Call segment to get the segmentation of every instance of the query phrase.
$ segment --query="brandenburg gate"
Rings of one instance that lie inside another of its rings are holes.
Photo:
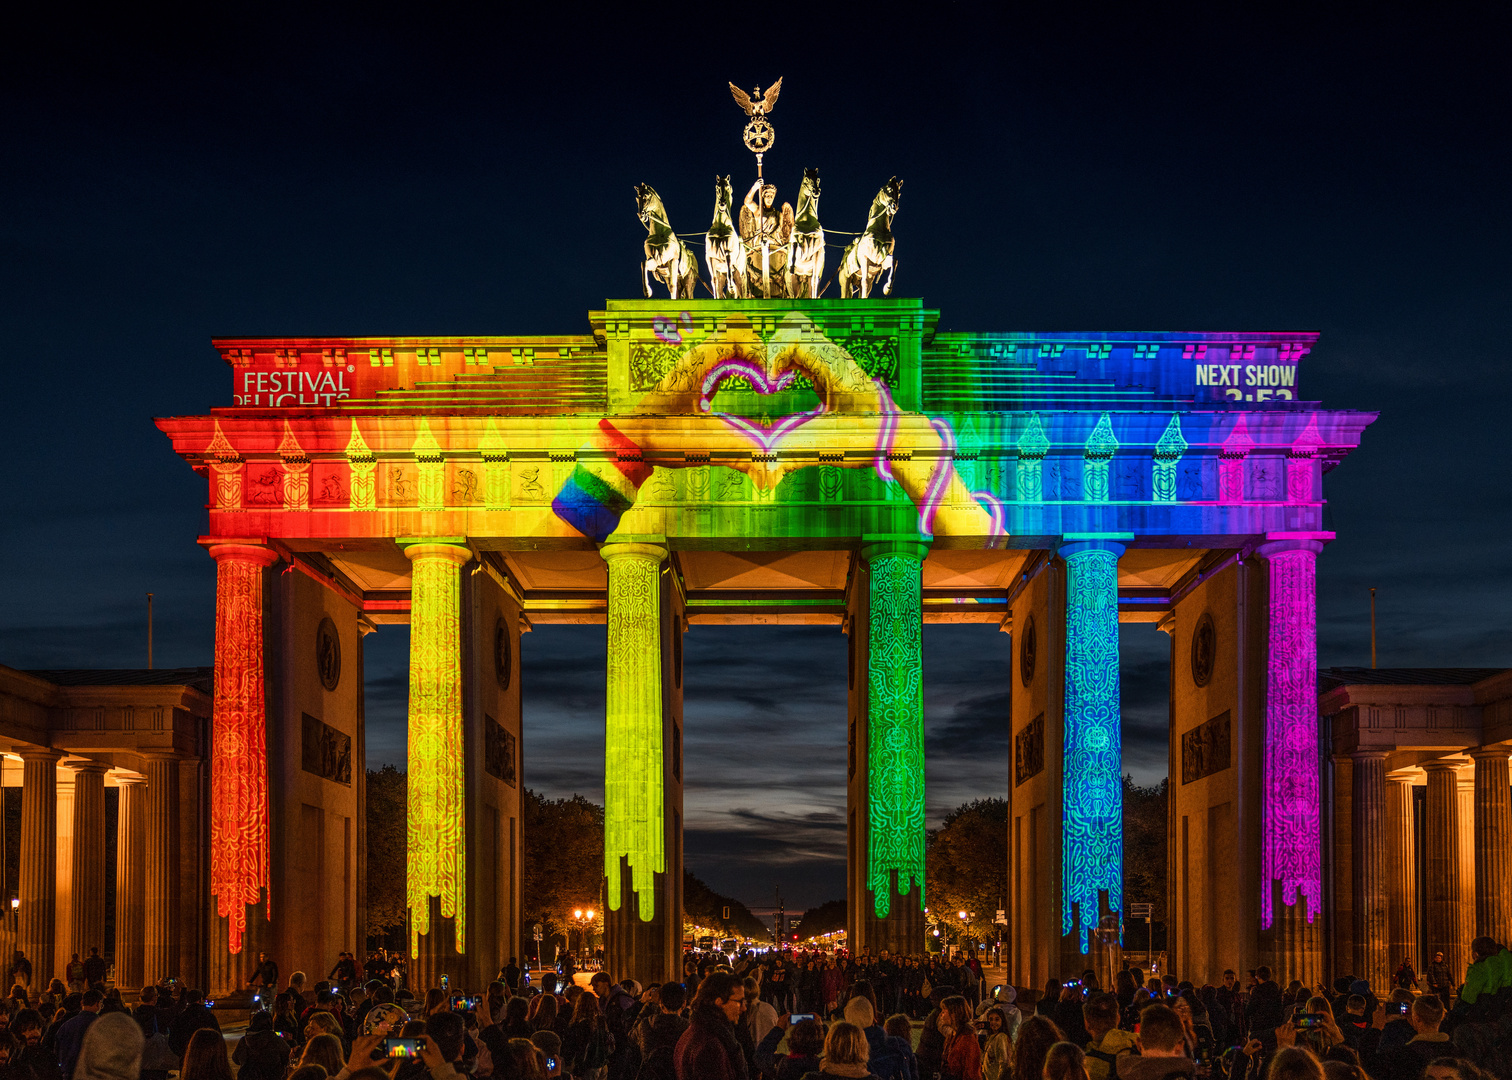
[[[393,623],[410,625],[408,880],[415,985],[481,986],[521,947],[521,634],[542,623],[606,624],[606,967],[647,982],[675,977],[681,944],[683,634],[706,624],[828,624],[849,636],[849,716],[833,718],[833,738],[847,740],[849,929],[852,949],[923,952],[925,781],[921,638],[925,622],[988,622],[1013,636],[1001,679],[1011,690],[1009,929],[1012,980],[1022,986],[1083,968],[1124,912],[1118,623],[1151,622],[1170,634],[1172,819],[1173,911],[1203,913],[1180,962],[1193,978],[1263,962],[1312,983],[1324,972],[1314,570],[1325,544],[1323,477],[1355,447],[1374,414],[1326,410],[1302,397],[1299,376],[1313,333],[950,332],[919,299],[750,297],[739,290],[720,299],[614,300],[589,315],[587,333],[551,336],[227,339],[214,343],[231,370],[233,398],[205,415],[158,420],[176,450],[209,484],[208,526],[200,541],[218,569],[211,775],[210,987],[243,986],[260,948],[289,970],[324,971],[337,952],[363,946],[365,874],[364,844],[362,638]]]

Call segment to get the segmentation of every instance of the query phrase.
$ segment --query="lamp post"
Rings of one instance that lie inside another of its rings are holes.
[[[595,916],[593,909],[575,909],[573,914],[574,924],[578,929],[580,936],[580,944],[583,955],[583,960],[586,964],[589,950],[587,937]]]

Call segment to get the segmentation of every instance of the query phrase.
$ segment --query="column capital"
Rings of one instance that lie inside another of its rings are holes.
[[[617,558],[630,558],[649,561],[659,564],[667,558],[669,552],[664,543],[644,542],[610,542],[602,545],[599,550],[600,556],[606,563]]]
[[[1491,760],[1500,759],[1507,760],[1512,754],[1505,746],[1498,747],[1482,747],[1471,749],[1466,752],[1473,761],[1478,763],[1482,759]]]
[[[144,776],[136,775],[121,775],[116,778],[116,787],[126,787],[136,785],[145,785],[147,781]]]
[[[274,549],[264,544],[246,540],[236,540],[224,542],[209,542],[201,541],[210,556],[218,562],[225,560],[251,563],[263,567],[268,567],[279,561],[281,555]]]
[[[1420,763],[1420,768],[1429,773],[1443,771],[1458,773],[1467,763],[1453,758],[1449,759],[1438,759]]]
[[[111,767],[106,763],[85,759],[64,762],[64,766],[78,773],[97,773],[103,776]]]
[[[1324,542],[1317,539],[1281,536],[1275,539],[1269,539],[1254,550],[1260,557],[1268,559],[1287,552],[1296,551],[1309,552],[1315,556],[1323,551]]]
[[[1383,750],[1356,750],[1347,756],[1354,761],[1373,760],[1380,760],[1384,761],[1388,756],[1388,752]]]
[[[400,538],[396,540],[409,560],[425,557],[436,557],[449,560],[460,566],[473,559],[473,553],[463,537],[438,537],[436,538]]]
[[[870,536],[863,538],[863,544],[860,550],[861,557],[868,563],[892,555],[901,555],[922,563],[929,553],[930,545],[914,537]]]
[[[67,755],[63,752],[48,748],[32,747],[13,747],[11,751],[26,762],[35,761],[51,761],[55,763],[60,761]]]
[[[1092,538],[1094,539],[1077,539],[1065,540],[1056,547],[1056,554],[1063,559],[1069,559],[1089,552],[1102,551],[1112,553],[1116,561],[1126,551],[1126,545],[1118,540]]]

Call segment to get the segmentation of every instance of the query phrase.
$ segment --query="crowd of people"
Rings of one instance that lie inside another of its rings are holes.
[[[44,989],[24,985],[18,956],[11,991],[0,1008],[0,1080],[215,1080],[557,1080],[1435,1080],[1512,1080],[1512,951],[1483,937],[1471,943],[1473,962],[1462,983],[1422,991],[1405,959],[1381,998],[1367,982],[1344,976],[1331,987],[1281,983],[1268,968],[1224,973],[1220,985],[1201,985],[1128,966],[1105,988],[1091,970],[1021,995],[1011,986],[986,987],[973,962],[778,952],[688,955],[680,981],[648,986],[595,971],[586,987],[546,972],[536,986],[512,959],[479,994],[434,987],[418,998],[388,973],[358,983],[356,957],[343,953],[327,978],[307,988],[305,972],[292,972],[281,988],[273,960],[260,955],[249,980],[256,993],[245,1035],[228,1040],[202,992],[167,980],[126,1002],[118,991],[84,975],[82,990],[55,979]]]

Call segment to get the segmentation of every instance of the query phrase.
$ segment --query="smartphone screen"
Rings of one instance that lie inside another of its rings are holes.
[[[381,1049],[388,1058],[418,1058],[420,1054],[423,1040],[419,1038],[388,1038],[382,1043]]]
[[[796,1024],[808,1020],[816,1019],[816,1014],[791,1014],[790,1019],[790,1024]]]
[[[1323,1014],[1313,1013],[1299,1013],[1295,1019],[1295,1026],[1300,1029],[1315,1028],[1321,1026],[1323,1021]]]

